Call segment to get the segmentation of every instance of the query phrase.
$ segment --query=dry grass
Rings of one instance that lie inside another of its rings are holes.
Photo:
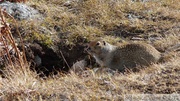
[[[46,16],[44,21],[41,25],[49,28],[53,28],[57,26],[61,28],[61,33],[65,33],[69,32],[71,35],[67,39],[72,42],[76,42],[79,37],[84,38],[91,41],[95,37],[104,37],[104,35],[108,35],[109,37],[114,36],[119,36],[123,34],[127,34],[127,36],[132,35],[138,35],[144,37],[153,35],[164,36],[165,32],[174,27],[179,26],[180,16],[178,4],[179,4],[178,0],[151,1],[147,2],[133,2],[130,0],[123,1],[121,0],[114,1],[114,0],[73,0],[61,0],[63,1],[54,0],[50,2],[46,2],[42,0],[32,0],[27,4],[35,6],[42,14]],[[50,29],[56,34],[57,34],[54,29]]]
[[[134,73],[133,72],[122,74],[117,73],[113,76],[108,75],[105,73],[101,73],[100,75],[96,75],[92,70],[86,71],[86,76],[79,76],[73,73],[64,75],[58,74],[60,75],[54,75],[51,77],[43,78],[39,78],[38,74],[28,69],[28,66],[24,66],[24,68],[18,67],[18,65],[15,67],[8,66],[4,71],[5,78],[1,78],[1,84],[0,88],[1,90],[0,95],[2,100],[10,100],[14,99],[21,100],[58,100],[62,99],[63,100],[67,99],[71,100],[86,101],[93,100],[91,101],[100,100],[122,100],[125,94],[165,94],[180,93],[180,68],[179,57],[175,57],[170,61],[166,63],[160,64],[155,64],[138,72]]]
[[[179,0],[154,0],[147,2],[133,2],[130,0],[72,0],[72,2],[67,0],[31,0],[26,3],[39,10],[44,16],[44,21],[40,22],[32,21],[32,22],[21,21],[17,22],[22,26],[25,26],[24,29],[26,33],[26,40],[30,39],[29,36],[49,43],[49,35],[41,36],[37,36],[38,33],[42,33],[38,30],[41,26],[48,28],[53,34],[62,34],[61,38],[68,40],[67,44],[74,44],[78,42],[79,38],[83,38],[89,41],[97,37],[102,37],[113,43],[117,43],[124,36],[126,36],[126,41],[133,37],[138,37],[143,38],[143,42],[148,42],[154,45],[159,51],[164,51],[175,44],[180,43],[179,29],[180,25],[179,23],[180,19],[180,4]],[[91,70],[84,71],[81,76],[77,75],[74,73],[53,75],[49,77],[40,78],[37,73],[29,69],[29,65],[24,65],[24,68],[20,67],[18,63],[13,66],[7,66],[3,72],[4,77],[0,77],[0,99],[5,100],[48,100],[67,100],[90,101],[112,100],[116,101],[123,100],[124,95],[129,94],[165,94],[180,93],[180,52],[174,52],[171,60],[164,63],[155,64],[149,67],[143,69],[138,72],[133,72],[122,74],[118,73],[113,76],[103,72],[99,75],[98,75]],[[60,31],[55,29],[55,27],[60,27]],[[67,35],[61,33],[69,33]],[[149,38],[155,38],[152,40]],[[160,39],[155,39],[157,37]]]

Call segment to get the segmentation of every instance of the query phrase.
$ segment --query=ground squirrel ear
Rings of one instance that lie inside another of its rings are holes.
[[[106,41],[103,41],[103,45],[106,45]]]

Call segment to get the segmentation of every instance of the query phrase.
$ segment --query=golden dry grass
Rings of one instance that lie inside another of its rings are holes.
[[[166,32],[174,28],[179,25],[180,17],[179,8],[179,4],[178,0],[151,1],[147,2],[133,2],[130,0],[115,0],[117,1],[111,0],[71,0],[60,0],[62,1],[55,0],[51,1],[37,0],[30,0],[27,4],[34,7],[40,11],[45,17],[43,22],[38,22],[38,26],[42,26],[46,27],[51,30],[53,34],[66,33],[70,33],[68,39],[69,43],[74,43],[80,38],[84,38],[91,41],[95,37],[103,37],[107,35],[109,37],[116,36],[120,36],[123,34],[127,34],[127,36],[133,35],[131,36],[137,35],[141,37],[147,37],[155,35],[158,36],[164,36],[171,33]],[[39,29],[36,22],[30,22],[31,30],[33,26],[34,31],[31,32],[31,34],[36,33],[40,33],[35,29]],[[55,31],[54,27],[58,27],[62,30],[59,31]],[[170,34],[178,34],[178,32],[174,32]],[[23,21],[20,25],[24,25]],[[27,27],[27,23],[26,24]]]
[[[123,100],[123,96],[126,94],[165,94],[180,93],[180,66],[179,59],[180,54],[176,57],[170,61],[166,63],[160,64],[155,64],[138,72],[133,73],[133,72],[122,74],[117,73],[113,76],[107,74],[102,72],[101,74],[97,75],[91,70],[87,71],[88,75],[84,76],[79,76],[74,73],[64,75],[58,74],[60,75],[54,75],[51,77],[44,78],[40,78],[37,73],[32,71],[28,69],[28,66],[24,66],[24,68],[18,67],[12,68],[14,67],[8,67],[4,70],[5,78],[1,78],[1,84],[0,88],[1,90],[0,95],[2,100],[32,100],[36,101],[37,100],[58,100],[62,99],[63,100],[67,99],[72,100],[84,101],[109,100],[113,100],[117,101],[119,100]]]
[[[27,2],[27,4],[39,10],[45,18],[43,22],[33,22],[19,21],[20,25],[25,27],[25,31],[28,32],[26,39],[30,39],[28,35],[33,36],[33,38],[47,42],[49,42],[49,35],[37,36],[40,32],[38,31],[39,25],[47,28],[54,34],[64,33],[69,32],[68,37],[64,38],[68,40],[67,44],[73,44],[77,42],[79,38],[83,38],[89,41],[97,37],[102,37],[113,43],[117,43],[122,37],[118,33],[123,33],[128,34],[126,39],[126,41],[130,39],[131,35],[137,34],[136,37],[144,38],[143,42],[151,43],[159,50],[163,52],[171,46],[180,43],[179,29],[180,25],[180,7],[179,0],[154,0],[147,2],[133,2],[130,0],[75,0],[71,2],[67,0],[32,0]],[[164,63],[155,64],[149,67],[143,69],[138,72],[132,72],[123,74],[119,73],[112,76],[102,72],[100,75],[93,72],[93,70],[84,71],[84,76],[79,76],[74,73],[53,75],[49,77],[40,78],[37,73],[29,69],[29,65],[25,65],[23,69],[16,64],[15,67],[7,66],[4,71],[4,77],[0,77],[0,99],[9,101],[10,100],[35,100],[67,100],[90,101],[105,101],[103,100],[116,101],[123,100],[125,94],[165,94],[180,93],[180,54],[178,51],[173,53],[173,57],[171,60]],[[150,37],[155,38],[152,36],[158,36],[159,39],[152,41],[148,38]],[[61,31],[55,31],[54,26],[60,27]]]

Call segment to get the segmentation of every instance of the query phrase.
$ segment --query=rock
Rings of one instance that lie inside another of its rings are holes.
[[[130,0],[133,2],[149,2],[156,1],[158,0]]]
[[[93,68],[93,70],[95,73],[95,74],[99,75],[104,74],[109,74],[107,75],[112,76],[116,74],[118,72],[109,68]]]
[[[79,61],[78,61],[74,64],[73,65],[71,69],[72,71],[76,73],[80,73],[84,71],[85,69],[86,71],[87,62],[85,60],[81,60]]]
[[[4,8],[8,14],[12,15],[15,19],[21,20],[25,20],[36,19],[34,18],[40,19],[41,17],[40,18],[40,13],[36,10],[33,8],[21,3],[13,3],[6,1],[7,2],[3,2],[0,4],[0,8],[1,6],[3,10]]]
[[[143,38],[139,37],[132,37],[131,40],[139,40],[137,41],[141,40],[145,40]]]
[[[40,56],[39,58],[39,55],[36,55],[34,59],[35,62],[37,67],[41,65],[42,64],[42,60]]]

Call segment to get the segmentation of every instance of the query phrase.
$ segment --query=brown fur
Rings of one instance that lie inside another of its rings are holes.
[[[108,43],[104,41],[92,41],[91,43],[90,41],[88,48],[87,47],[87,52],[93,56],[96,60],[96,62],[102,66],[105,66],[115,70],[117,69],[120,71],[124,71],[125,68],[133,68],[137,66],[138,65],[143,66],[147,66],[153,63],[154,63],[158,62],[161,57],[161,53],[157,51],[154,47],[148,44],[140,43],[136,43],[126,44],[118,46],[115,46]]]

